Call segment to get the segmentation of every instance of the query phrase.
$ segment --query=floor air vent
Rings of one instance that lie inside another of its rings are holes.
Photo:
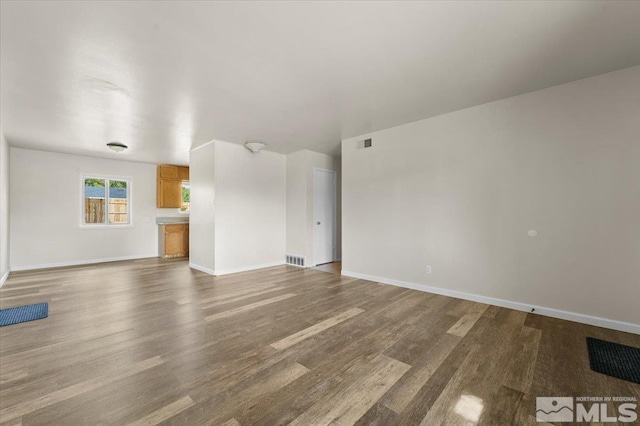
[[[304,257],[287,254],[286,255],[286,264],[302,267],[306,266],[305,265]]]

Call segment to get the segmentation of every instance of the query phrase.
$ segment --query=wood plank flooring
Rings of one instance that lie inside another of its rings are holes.
[[[639,385],[598,374],[589,369],[585,337],[590,336],[640,347],[640,336],[535,315],[341,276],[335,273],[284,266],[218,277],[191,270],[184,260],[149,259],[78,267],[13,273],[0,291],[0,308],[49,301],[48,319],[0,328],[0,425],[46,425],[124,424],[145,425],[370,425],[535,425],[535,396],[634,396],[640,400]]]
[[[342,262],[338,261],[337,262],[333,262],[319,265],[312,267],[312,269],[320,271],[328,272],[333,273],[339,275],[341,274],[341,266]]]

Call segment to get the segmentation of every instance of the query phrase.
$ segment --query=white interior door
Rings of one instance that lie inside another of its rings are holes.
[[[335,261],[335,244],[336,239],[335,235],[336,215],[336,173],[332,171],[315,169],[314,174],[314,251],[313,255],[315,264],[321,264]]]

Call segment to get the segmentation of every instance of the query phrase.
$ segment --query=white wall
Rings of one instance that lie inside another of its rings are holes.
[[[284,262],[286,232],[285,222],[286,208],[286,168],[285,155],[266,151],[254,154],[241,145],[215,141],[215,268],[217,275],[234,271],[254,268],[265,265],[280,264]]]
[[[308,178],[307,165],[307,150],[302,150],[286,155],[286,251],[288,254],[306,257],[307,253],[307,182]]]
[[[307,150],[301,150],[287,155],[287,248],[287,253],[306,257],[306,266],[315,265],[313,253],[314,249],[314,169],[317,168],[335,171],[337,180],[337,219],[336,228],[337,259],[341,258],[341,164],[339,158]]]
[[[186,218],[190,217],[188,212],[183,212],[178,208],[157,208],[156,211],[156,216],[159,217],[181,217]]]
[[[189,261],[191,267],[213,274],[215,269],[215,212],[214,208],[215,194],[215,143],[209,143],[190,152],[190,183],[191,187],[190,216],[190,233],[189,240],[190,246]]]
[[[157,226],[155,222],[156,209],[155,205],[156,165],[11,148],[10,173],[10,232],[11,270],[76,264],[115,259],[157,256]],[[131,178],[132,216],[132,227],[101,229],[80,228],[82,191],[79,178],[81,173],[111,175]]]
[[[2,128],[0,124],[0,287],[4,282],[8,275],[10,267],[9,234],[9,146],[2,132]]]
[[[634,67],[428,119],[343,141],[343,271],[386,279],[495,298],[623,322],[628,324],[598,324],[639,331],[640,317],[640,127],[640,67]],[[368,136],[374,140],[371,149],[355,150],[355,142]],[[534,239],[526,234],[532,228],[539,233]],[[425,274],[426,265],[432,265],[433,275]]]

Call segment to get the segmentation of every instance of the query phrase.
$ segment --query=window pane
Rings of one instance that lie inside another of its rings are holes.
[[[187,211],[189,210],[190,202],[190,185],[188,181],[183,181],[182,184],[182,203],[181,210],[183,211]]]
[[[111,180],[109,183],[109,223],[120,224],[124,224],[128,223],[128,190],[126,181]]]
[[[104,223],[105,219],[105,179],[86,178],[84,182],[84,217],[85,223],[91,224],[92,223]]]

